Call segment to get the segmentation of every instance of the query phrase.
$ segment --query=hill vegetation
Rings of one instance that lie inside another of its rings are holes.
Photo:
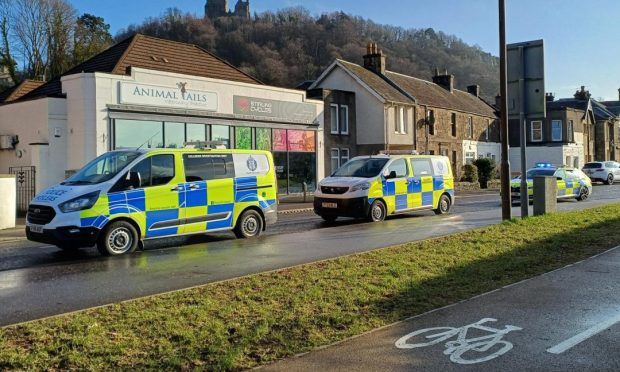
[[[456,85],[460,90],[471,84],[480,84],[483,97],[491,100],[497,92],[499,69],[498,59],[477,46],[470,46],[457,37],[430,28],[410,29],[378,24],[366,19],[341,12],[330,13],[314,16],[305,8],[298,7],[256,14],[249,20],[232,17],[224,17],[213,20],[193,16],[176,9],[169,9],[160,17],[146,19],[143,23],[130,26],[115,37],[119,40],[138,33],[195,44],[209,50],[267,84],[288,87],[294,87],[306,80],[314,80],[334,59],[339,58],[361,64],[368,42],[377,42],[387,55],[387,66],[389,70],[430,80],[435,69],[446,70],[456,76]]]

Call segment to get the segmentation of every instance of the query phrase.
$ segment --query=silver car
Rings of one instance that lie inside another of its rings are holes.
[[[620,181],[620,163],[613,161],[602,161],[600,162],[592,162],[586,163],[582,169],[585,174],[588,175],[593,182],[603,182],[611,186],[615,181]]]

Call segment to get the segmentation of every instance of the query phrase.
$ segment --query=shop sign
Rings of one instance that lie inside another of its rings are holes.
[[[313,104],[292,102],[280,101],[259,98],[240,96],[234,96],[233,101],[233,111],[235,115],[241,115],[258,119],[264,118],[277,119],[285,121],[308,123],[314,123],[317,116],[316,106]]]
[[[120,82],[120,95],[119,102],[122,104],[132,104],[165,107],[202,110],[211,111],[217,111],[218,107],[218,95],[214,92],[202,91],[190,89],[187,82],[179,82],[173,87],[160,86]]]

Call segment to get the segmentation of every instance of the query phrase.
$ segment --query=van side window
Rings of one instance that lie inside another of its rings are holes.
[[[186,182],[195,182],[219,179],[234,178],[234,165],[232,155],[204,154],[183,154]]]
[[[168,184],[174,177],[175,170],[174,167],[174,155],[170,154],[168,155],[156,155],[151,157],[152,161],[151,164],[151,186],[155,186],[164,185]]]
[[[416,177],[429,176],[433,176],[433,173],[431,163],[429,159],[411,159],[412,166],[414,175]]]
[[[393,162],[393,163],[389,165],[388,170],[391,174],[392,170],[396,172],[396,178],[401,178],[406,177],[408,176],[407,167],[405,159],[398,159]]]

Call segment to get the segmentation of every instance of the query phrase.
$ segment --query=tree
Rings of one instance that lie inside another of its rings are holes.
[[[83,62],[111,46],[114,41],[109,31],[110,25],[105,23],[104,18],[89,14],[84,14],[77,19],[75,26],[73,44],[73,65],[77,65]]]
[[[50,78],[57,77],[70,68],[72,63],[71,52],[73,39],[73,35],[76,19],[76,13],[75,8],[65,0],[47,0],[46,29],[48,58],[47,59],[47,72]]]

